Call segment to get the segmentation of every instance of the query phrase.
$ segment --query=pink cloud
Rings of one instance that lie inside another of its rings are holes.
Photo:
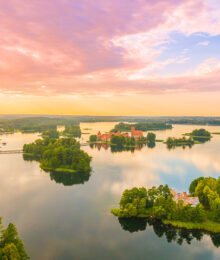
[[[176,30],[186,34],[203,31],[212,34],[220,33],[220,21],[217,10],[212,10],[205,0],[136,0],[132,1],[86,0],[76,1],[70,0],[58,1],[28,0],[10,0],[0,2],[0,91],[6,93],[12,91],[18,91],[23,94],[44,95],[74,94],[131,93],[164,93],[168,91],[201,91],[207,89],[211,91],[220,90],[216,80],[220,78],[212,66],[210,73],[201,74],[199,78],[192,74],[179,77],[159,78],[156,72],[174,60],[170,60],[160,63],[154,61],[163,52],[163,48],[154,48],[160,44],[170,41],[169,34]],[[138,77],[133,75],[144,75],[147,70],[146,76]],[[217,20],[213,23],[212,13]],[[178,62],[184,62],[186,57]]]

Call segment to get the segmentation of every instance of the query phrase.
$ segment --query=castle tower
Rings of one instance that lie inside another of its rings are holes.
[[[101,135],[102,137],[100,130],[97,135],[97,140],[101,140]]]
[[[135,127],[133,127],[135,126],[131,127],[131,136],[133,136],[135,132]]]

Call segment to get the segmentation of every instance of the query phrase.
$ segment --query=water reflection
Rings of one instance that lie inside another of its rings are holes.
[[[36,161],[40,162],[40,158],[32,155],[30,154],[23,154],[23,157],[24,161],[30,161],[28,162]]]
[[[78,173],[60,172],[50,172],[50,176],[51,180],[53,180],[57,183],[63,184],[65,186],[71,186],[77,184],[83,184],[88,181],[91,175],[90,173]]]
[[[83,184],[88,181],[91,175],[90,172],[83,173],[75,172],[77,173],[67,172],[62,172],[48,171],[50,174],[50,179],[55,181],[57,183],[62,184],[65,186],[71,186],[77,184]],[[23,157],[24,161],[30,161],[28,162],[36,161],[40,162],[40,159],[35,156],[30,155],[26,154],[23,154]]]
[[[157,236],[161,238],[165,236],[168,243],[175,242],[180,245],[182,245],[184,241],[188,244],[191,244],[192,240],[196,239],[197,241],[201,241],[204,235],[206,235],[210,236],[212,242],[215,247],[220,247],[220,233],[212,233],[207,231],[197,230],[190,230],[183,228],[177,228],[170,225],[163,224],[163,222],[159,220],[151,219],[144,219],[128,218],[130,219],[122,218],[118,218],[119,222],[123,230],[129,231],[130,233],[147,230],[147,226],[152,226],[154,232]]]
[[[113,153],[128,151],[131,151],[129,152],[134,153],[136,151],[141,151],[144,147],[153,148],[155,147],[155,143],[150,143],[146,144],[139,144],[135,147],[124,147],[115,145],[101,144],[90,144],[90,148],[94,149],[98,149],[96,150],[101,151],[102,149],[106,150],[110,150]]]

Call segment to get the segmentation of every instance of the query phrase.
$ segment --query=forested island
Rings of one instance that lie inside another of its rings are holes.
[[[28,144],[23,145],[23,152],[24,156],[32,158],[40,162],[40,167],[45,170],[61,172],[90,172],[91,170],[90,164],[91,158],[87,153],[80,149],[80,143],[73,138],[68,138],[52,139],[46,138],[48,139],[37,139],[34,143]]]
[[[135,127],[136,130],[146,131],[159,130],[172,129],[172,126],[173,125],[162,122],[148,122],[144,123],[130,123],[132,124],[124,123],[120,123],[115,125],[114,129],[110,130],[113,132],[119,131],[123,132],[127,132],[131,131],[131,127]]]
[[[216,233],[220,233],[220,177],[217,179],[210,177],[199,177],[190,184],[189,190],[190,196],[185,193],[176,193],[166,185],[161,185],[158,187],[153,186],[151,189],[141,188],[135,188],[124,191],[120,201],[120,208],[111,210],[112,213],[120,218],[152,218],[161,220],[166,224],[170,224],[174,226],[190,229],[201,229]]]
[[[202,128],[200,129],[196,129],[194,130],[190,133],[182,134],[184,135],[182,138],[168,137],[165,143],[166,144],[168,149],[174,148],[180,146],[185,147],[187,146],[191,148],[194,144],[201,144],[206,142],[210,140],[212,136],[211,137],[211,133],[206,130]],[[188,136],[188,138],[185,137]]]
[[[29,257],[26,252],[22,240],[19,238],[17,230],[14,224],[13,223],[9,223],[7,227],[8,228],[4,228],[2,224],[2,220],[0,216],[0,260],[24,260],[29,259]]]
[[[198,142],[203,143],[210,140],[212,137],[210,132],[202,128],[200,129],[196,129],[194,130],[190,133],[183,134],[186,136],[190,136],[193,140]]]
[[[168,137],[165,143],[166,143],[168,149],[174,148],[180,146],[185,147],[187,146],[191,148],[194,143],[195,143],[193,139],[191,137],[189,138],[184,138],[186,137],[180,138]]]
[[[76,137],[80,138],[81,136],[81,130],[79,125],[77,124],[73,125],[69,125],[65,126],[65,130],[62,133],[63,136],[72,137]]]

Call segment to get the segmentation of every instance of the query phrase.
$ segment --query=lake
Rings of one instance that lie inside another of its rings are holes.
[[[220,236],[211,236],[207,234],[181,232],[170,229],[158,223],[148,223],[144,221],[119,221],[116,217],[110,214],[110,209],[118,206],[121,195],[124,189],[136,186],[149,188],[154,185],[166,184],[180,191],[185,191],[193,179],[200,176],[212,176],[217,178],[220,174],[220,159],[219,155],[220,135],[214,135],[210,142],[195,145],[191,148],[179,148],[168,150],[165,144],[157,142],[154,148],[145,147],[134,151],[114,152],[108,147],[99,147],[81,146],[92,158],[92,171],[91,176],[76,176],[53,174],[46,173],[39,168],[39,163],[34,161],[25,161],[22,154],[0,154],[0,193],[1,197],[0,204],[0,214],[3,218],[3,224],[13,222],[17,227],[26,249],[33,260],[101,259],[146,259],[151,260],[164,259],[175,260],[196,259],[205,260],[220,259],[220,251],[217,246],[220,245]],[[0,150],[15,150],[22,149],[23,144],[31,142],[38,138],[38,134],[26,134],[17,133],[10,135],[0,135],[0,143],[5,141],[7,145],[1,146]],[[81,123],[82,136],[80,141],[85,143],[90,134],[96,134],[99,130],[103,133],[108,131],[114,127],[115,123]],[[154,131],[159,139],[165,139],[170,136],[179,137],[183,134],[202,126],[180,125],[174,125],[173,129],[161,131]],[[204,126],[209,132],[220,132],[220,127]]]

